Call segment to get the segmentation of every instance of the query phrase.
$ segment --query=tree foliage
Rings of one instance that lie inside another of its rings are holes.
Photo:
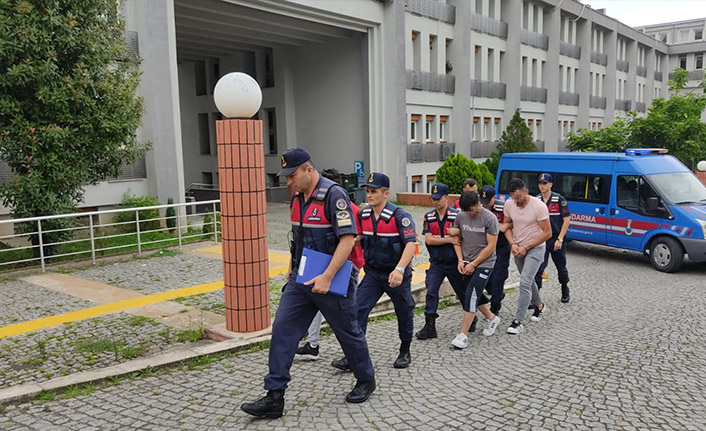
[[[0,155],[12,170],[13,176],[8,184],[0,186],[0,196],[4,205],[11,208],[13,217],[29,217],[74,212],[83,195],[83,187],[118,175],[122,164],[132,162],[137,155],[144,153],[147,147],[137,141],[136,134],[143,110],[143,101],[135,95],[140,75],[130,62],[124,36],[124,25],[115,0],[0,0]],[[35,231],[35,227],[19,225],[17,230],[27,232]],[[59,239],[67,233],[55,232],[48,240]]]
[[[620,151],[630,147],[641,148],[659,147],[668,149],[670,154],[674,156],[687,166],[694,169],[699,160],[706,158],[706,125],[701,120],[701,116],[706,106],[706,96],[704,92],[706,80],[702,81],[698,87],[701,91],[692,90],[688,92],[683,91],[687,83],[688,74],[685,69],[678,68],[674,70],[673,77],[668,83],[673,93],[669,99],[660,98],[653,100],[646,117],[642,118],[631,112],[624,119],[618,120],[612,125],[597,131],[580,130],[577,134],[569,134],[569,149],[573,151],[603,151],[607,152]]]
[[[494,185],[494,177],[485,166],[477,164],[463,155],[458,153],[452,155],[446,159],[444,163],[436,172],[436,181],[448,185],[450,189],[450,193],[456,194],[461,193],[464,180],[471,178],[477,179],[479,187],[486,184]]]
[[[531,131],[521,116],[519,109],[517,109],[505,131],[503,131],[502,135],[497,147],[497,151],[492,153],[488,159],[484,163],[492,176],[496,175],[502,154],[508,153],[527,152],[536,152],[537,148],[534,142]]]

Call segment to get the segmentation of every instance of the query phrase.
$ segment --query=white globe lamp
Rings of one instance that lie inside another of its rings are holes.
[[[229,118],[251,118],[260,108],[262,101],[262,93],[260,87],[254,78],[244,73],[238,72],[232,72],[221,77],[218,81],[214,89],[214,101],[218,109],[223,116]]]
[[[703,161],[698,162],[697,167],[698,170],[704,172],[702,171],[706,171],[706,160],[701,160]]]

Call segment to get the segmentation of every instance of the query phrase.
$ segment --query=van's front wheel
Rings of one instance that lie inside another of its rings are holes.
[[[665,236],[655,238],[650,247],[650,261],[653,267],[659,271],[671,273],[679,270],[683,263],[684,257],[684,253],[681,246],[677,240],[673,238]]]

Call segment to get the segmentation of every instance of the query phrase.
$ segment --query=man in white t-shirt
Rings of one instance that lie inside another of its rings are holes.
[[[510,224],[505,231],[505,235],[511,246],[511,251],[518,269],[521,273],[518,304],[515,319],[507,330],[508,334],[519,334],[524,328],[522,323],[530,304],[535,307],[531,321],[540,321],[547,308],[541,300],[538,287],[534,279],[536,273],[544,259],[545,243],[551,236],[551,229],[547,207],[542,201],[534,197],[530,196],[524,182],[518,178],[513,178],[508,185],[508,192],[510,196],[504,206],[504,223]]]

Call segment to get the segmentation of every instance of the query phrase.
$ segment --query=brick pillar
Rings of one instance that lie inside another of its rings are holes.
[[[263,122],[258,120],[221,120],[216,123],[218,156],[224,274],[226,319],[226,329],[235,332],[253,332],[270,327],[268,248],[267,244],[265,178],[263,136]]]

